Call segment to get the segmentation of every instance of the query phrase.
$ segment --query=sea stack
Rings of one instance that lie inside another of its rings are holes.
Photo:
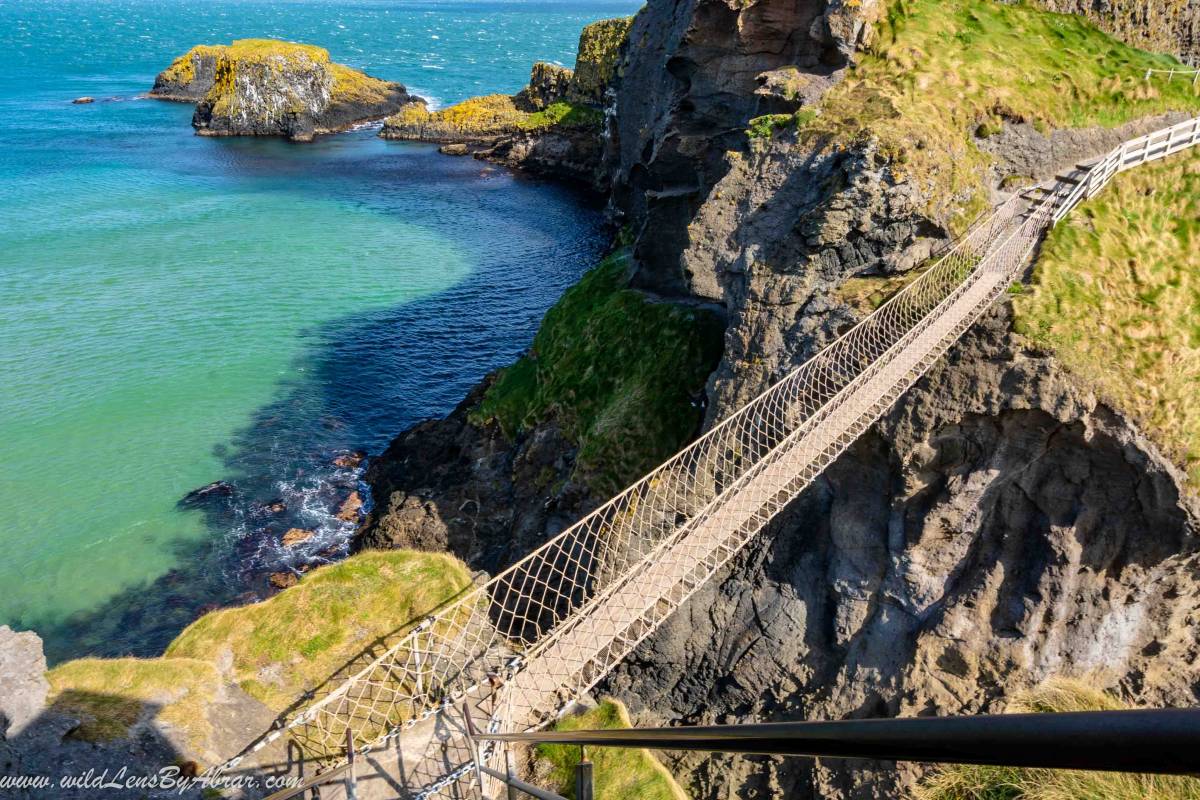
[[[424,103],[399,83],[384,81],[330,60],[327,50],[311,45],[264,39],[244,39],[228,45],[202,45],[194,47],[159,74],[150,95],[157,98],[197,103],[192,125],[200,135],[218,136],[233,135],[284,136],[296,141],[309,141],[317,134],[342,131],[358,124],[381,119],[412,103]]]

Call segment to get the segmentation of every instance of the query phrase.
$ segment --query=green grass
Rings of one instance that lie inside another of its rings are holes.
[[[1120,174],[1102,193],[1078,207],[1052,231],[1037,261],[1030,286],[1014,298],[1017,330],[1057,355],[1064,365],[1112,406],[1130,415],[1195,481],[1200,479],[1200,152],[1191,151]]]
[[[275,712],[283,712],[307,691],[319,687],[372,645],[449,600],[471,585],[469,568],[450,555],[398,550],[364,552],[305,575],[298,584],[261,603],[209,612],[183,631],[160,658],[80,659],[63,663],[48,673],[52,705],[79,716],[83,723],[72,735],[91,742],[129,737],[134,723],[152,716],[185,732],[196,754],[223,750],[229,743],[209,742],[211,727],[206,711],[225,683],[234,682]]]
[[[226,649],[233,654],[232,677],[243,689],[277,712],[283,710],[303,692],[319,684],[369,644],[444,602],[471,585],[468,568],[451,555],[401,551],[368,551],[305,575],[299,584],[261,603],[210,612],[184,630],[166,649],[166,658],[189,658],[215,662]]]
[[[553,127],[599,130],[603,120],[603,112],[584,105],[575,104],[565,101],[559,101],[548,106],[543,110],[531,113],[517,124],[519,128],[527,130],[541,130]]]
[[[72,737],[87,741],[98,742],[129,737],[132,726],[144,717],[170,724],[185,732],[196,750],[203,750],[211,730],[204,713],[206,707],[219,690],[219,675],[213,664],[191,659],[98,659],[86,658],[63,663],[46,674],[52,690],[47,700],[54,709],[79,717],[81,725],[72,732]]]
[[[713,312],[648,300],[642,293],[627,288],[627,256],[620,252],[593,269],[546,314],[529,354],[501,373],[471,417],[477,423],[496,421],[510,438],[551,417],[579,448],[575,475],[601,493],[613,493],[669,457],[695,434],[703,413],[695,403],[722,352],[723,325]]]
[[[587,755],[593,763],[594,788],[596,800],[686,800],[686,795],[666,769],[645,749],[590,748]],[[582,714],[564,718],[555,725],[554,730],[563,731],[629,728],[630,722],[626,709],[618,701],[607,699],[595,708]],[[537,746],[537,755],[553,764],[550,780],[555,790],[569,798],[574,798],[574,769],[579,760],[579,747],[572,745],[544,745]]]
[[[1200,780],[1186,777],[964,765],[949,765],[934,770],[924,778],[914,795],[918,800],[1200,800]],[[1115,710],[1128,707],[1113,697],[1080,682],[1058,679],[1017,697],[1007,710],[1011,713]]]
[[[975,132],[996,133],[1001,119],[1029,121],[1042,130],[1096,125],[1113,126],[1157,112],[1200,109],[1200,98],[1189,81],[1144,81],[1146,68],[1176,66],[1174,58],[1138,51],[1105,34],[1081,17],[1046,12],[1025,4],[1007,4],[985,0],[893,0],[872,49],[840,84],[831,89],[817,106],[817,115],[802,127],[802,138],[822,139],[837,148],[870,138],[876,139],[898,177],[916,180],[930,199],[930,214],[960,230],[987,200],[983,179],[990,158],[974,145]]]

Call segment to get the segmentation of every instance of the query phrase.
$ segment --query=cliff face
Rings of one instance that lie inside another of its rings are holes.
[[[745,121],[762,114],[793,110],[817,98],[834,81],[856,47],[863,45],[882,6],[880,2],[827,2],[823,0],[763,0],[753,3],[694,0],[678,3],[650,3],[634,20],[618,81],[610,139],[610,171],[614,177],[613,203],[627,218],[636,235],[635,256],[643,268],[639,277],[642,284],[664,294],[692,294],[689,276],[679,268],[679,256],[687,244],[688,227],[707,194],[728,168],[725,152],[743,149]],[[770,72],[785,68],[793,70],[795,91],[785,96],[763,90]]]
[[[316,134],[340,131],[366,121],[378,120],[419,99],[409,95],[402,84],[382,81],[330,60],[328,52],[320,47],[270,40],[239,40],[228,46],[201,46],[192,49],[159,75],[150,96],[197,103],[192,125],[200,135],[281,135],[299,141],[309,141]]]

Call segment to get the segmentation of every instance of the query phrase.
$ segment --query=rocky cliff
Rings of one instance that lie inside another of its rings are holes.
[[[1053,675],[1083,675],[1142,703],[1195,703],[1200,691],[1198,509],[1185,475],[1118,410],[1102,403],[1056,360],[1015,333],[1007,305],[984,319],[879,423],[600,687],[627,701],[639,722],[709,722],[971,712],[997,709],[1009,694]],[[1194,94],[1141,79],[1156,57],[1120,46],[1081,20],[983,0],[915,0],[885,8],[871,2],[652,2],[634,19],[615,77],[606,122],[606,172],[630,256],[626,290],[661,303],[712,309],[725,325],[724,350],[697,403],[709,425],[797,365],[860,318],[850,287],[899,285],[1008,187],[1048,176],[1125,138],[1198,110]],[[479,388],[450,418],[421,425],[401,436],[370,470],[377,503],[359,545],[450,548],[477,566],[494,570],[554,534],[607,495],[578,469],[583,446],[571,421],[582,393],[562,395],[517,426],[503,424],[504,386],[518,379],[549,387],[520,364]],[[671,759],[693,797],[891,797],[903,794],[915,773],[886,764],[689,756]],[[591,358],[587,337],[577,332],[553,337],[581,363]],[[1107,53],[1106,59],[1064,59],[1073,51]]]
[[[361,123],[382,119],[407,105],[424,102],[408,93],[402,84],[383,81],[330,60],[328,52],[320,47],[272,40],[245,39],[226,46],[198,46],[179,58],[158,76],[150,96],[197,103],[192,122],[198,134],[215,136],[232,135],[284,136],[297,141],[309,141],[317,134],[336,132]]]
[[[380,136],[390,139],[437,142],[445,145],[443,152],[461,155],[471,153],[478,157],[535,173],[576,181],[599,191],[607,191],[608,177],[603,168],[603,109],[609,85],[616,75],[618,58],[633,18],[615,18],[590,24],[581,31],[574,70],[540,61],[533,65],[528,86],[511,96],[497,94],[471,98],[443,109],[431,111],[421,105],[410,105],[386,120]]]

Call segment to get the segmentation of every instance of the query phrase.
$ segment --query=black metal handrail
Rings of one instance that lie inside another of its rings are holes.
[[[501,742],[555,743],[597,747],[627,747],[906,761],[1169,774],[1200,774],[1200,709],[1164,709],[1015,714],[771,723],[741,725],[520,733],[473,733],[477,739]]]

